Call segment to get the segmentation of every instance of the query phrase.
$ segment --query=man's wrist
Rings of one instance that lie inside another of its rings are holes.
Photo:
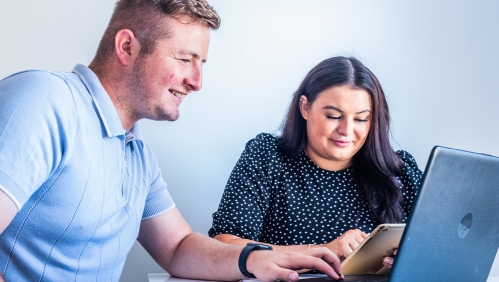
[[[326,246],[323,244],[309,244],[308,247],[308,249],[319,248]]]
[[[255,276],[247,270],[246,265],[249,254],[253,251],[260,250],[272,250],[272,247],[267,245],[255,243],[248,243],[243,249],[239,257],[238,264],[240,272],[246,277],[251,278],[255,278]]]

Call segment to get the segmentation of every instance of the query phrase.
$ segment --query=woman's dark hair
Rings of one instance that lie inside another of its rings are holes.
[[[313,68],[307,75],[295,93],[286,117],[281,126],[282,134],[278,139],[279,149],[290,156],[297,156],[307,143],[306,122],[300,111],[300,96],[305,95],[310,105],[314,102],[320,93],[334,86],[348,85],[357,89],[362,89],[369,93],[372,105],[371,120],[371,126],[366,141],[359,151],[353,156],[354,174],[359,188],[359,192],[364,195],[368,202],[369,206],[379,223],[401,222],[404,216],[403,209],[404,203],[399,181],[394,177],[401,174],[403,163],[397,153],[392,149],[390,141],[390,119],[388,106],[381,86],[375,75],[358,60],[351,57],[343,57],[339,56],[326,59]]]

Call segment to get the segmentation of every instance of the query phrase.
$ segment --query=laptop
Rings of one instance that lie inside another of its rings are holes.
[[[499,247],[499,158],[492,156],[437,146],[432,151],[424,173],[422,184],[415,202],[407,225],[402,236],[394,263],[388,276],[370,275],[346,276],[345,281],[486,281]],[[333,281],[329,277],[309,278],[306,282]]]

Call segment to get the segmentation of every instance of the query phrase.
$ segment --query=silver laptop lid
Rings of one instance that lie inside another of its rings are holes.
[[[410,219],[402,237],[396,259],[389,277],[389,281],[486,281],[499,246],[499,158],[491,156],[437,146],[433,149],[426,167],[421,188],[416,202],[413,206]]]

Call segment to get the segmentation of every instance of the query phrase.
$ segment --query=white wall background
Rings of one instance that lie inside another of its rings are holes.
[[[383,86],[391,109],[395,145],[412,153],[423,170],[432,147],[436,144],[499,156],[499,54],[499,1],[446,0],[392,1],[385,0],[285,1],[270,0],[232,1],[210,0],[222,19],[222,27],[213,33],[208,62],[204,68],[204,86],[202,90],[187,97],[181,107],[181,118],[174,123],[143,121],[144,131],[157,155],[165,178],[179,209],[195,231],[205,234],[211,225],[211,215],[216,209],[226,181],[246,142],[260,132],[275,132],[280,124],[292,94],[308,71],[323,59],[336,55],[356,56],[377,75]],[[27,0],[9,1],[1,0],[0,5],[0,78],[24,69],[71,71],[76,63],[89,64],[114,6],[114,0]],[[121,281],[147,281],[147,272],[162,271],[137,244],[130,254]],[[493,266],[492,274],[499,275],[499,262]]]

